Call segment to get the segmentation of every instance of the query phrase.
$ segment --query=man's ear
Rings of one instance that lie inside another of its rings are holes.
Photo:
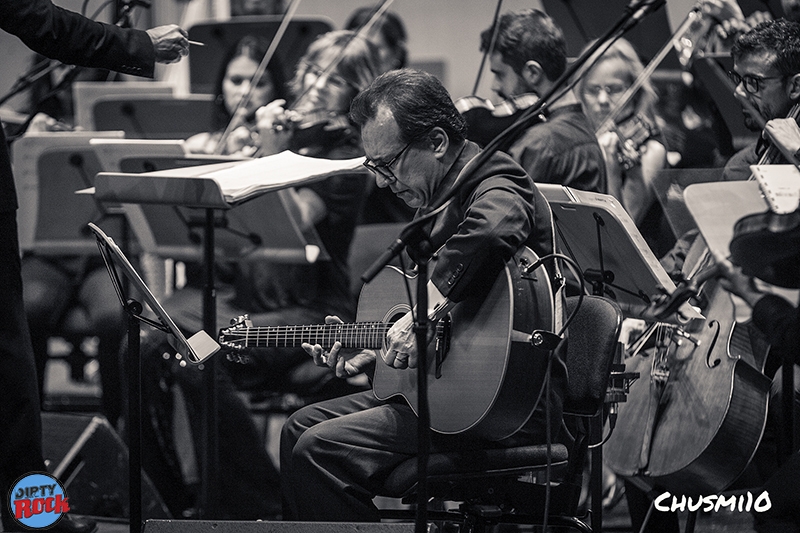
[[[522,68],[520,75],[528,87],[534,88],[539,86],[546,78],[546,76],[541,65],[536,61],[532,60],[528,60]]]
[[[788,95],[791,100],[796,103],[800,103],[800,72],[790,77],[787,84],[787,89]]]
[[[435,127],[428,133],[428,138],[432,145],[434,156],[441,159],[448,151],[450,141],[448,136],[444,130],[440,127]]]

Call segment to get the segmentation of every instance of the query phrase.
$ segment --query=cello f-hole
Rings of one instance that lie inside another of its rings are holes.
[[[717,320],[713,320],[707,325],[714,330],[714,334],[711,343],[709,344],[706,356],[706,366],[711,369],[717,367],[722,361],[718,358],[712,361],[711,356],[720,334],[720,324]]]

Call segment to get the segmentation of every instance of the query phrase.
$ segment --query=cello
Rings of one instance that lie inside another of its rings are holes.
[[[718,493],[726,489],[742,474],[755,453],[764,432],[771,379],[763,373],[770,346],[750,323],[737,323],[734,301],[729,293],[719,285],[717,268],[703,239],[696,239],[688,252],[682,273],[688,281],[671,296],[673,304],[693,297],[706,319],[702,321],[663,323],[653,323],[647,333],[656,337],[654,350],[633,354],[626,362],[626,370],[639,372],[642,378],[631,386],[627,404],[621,405],[618,422],[605,450],[606,463],[616,472],[626,477],[640,477],[676,493],[695,495]],[[760,159],[759,164],[773,164],[781,153],[773,143]],[[794,105],[788,118],[800,117],[800,106]]]

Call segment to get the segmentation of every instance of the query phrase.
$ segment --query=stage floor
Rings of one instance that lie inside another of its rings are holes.
[[[45,388],[46,396],[51,404],[61,411],[68,410],[70,405],[79,406],[84,415],[91,411],[93,405],[99,406],[100,392],[99,377],[91,362],[87,370],[86,382],[80,383],[72,382],[65,361],[53,360],[48,366]],[[695,533],[749,533],[754,532],[751,514],[744,512],[732,512],[727,509],[714,513],[699,513],[695,529]],[[623,497],[616,506],[604,513],[603,530],[607,532],[622,533],[638,533],[632,531],[626,502]],[[99,526],[98,533],[129,533],[128,521],[122,519],[96,517]],[[257,527],[263,526],[263,532],[276,531],[276,523],[264,522]],[[515,529],[507,527],[497,529],[502,532],[521,531],[534,531],[531,527]],[[682,530],[685,525],[686,513],[682,513],[681,518]],[[322,524],[319,529],[320,532],[330,530]],[[279,531],[289,531],[284,528]]]

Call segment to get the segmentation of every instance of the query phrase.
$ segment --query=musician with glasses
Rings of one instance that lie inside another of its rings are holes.
[[[219,272],[216,300],[216,315],[221,324],[247,313],[257,325],[278,326],[323,323],[326,315],[336,312],[351,320],[355,314],[355,299],[351,290],[348,256],[369,175],[365,170],[355,170],[290,190],[302,230],[314,228],[330,258],[313,263],[291,264],[257,257],[231,258]],[[273,348],[250,350],[217,364],[220,460],[220,518],[250,520],[277,516],[279,507],[277,474],[240,392],[278,403],[286,393],[302,398],[330,398],[366,387],[337,379],[329,369],[316,366],[301,348]],[[379,72],[378,50],[367,40],[350,31],[334,31],[318,36],[301,59],[291,84],[292,107],[282,98],[256,110],[256,125],[259,131],[259,154],[266,156],[288,148],[310,157],[348,159],[364,156],[359,133],[345,115],[356,92],[366,87]],[[169,350],[164,333],[151,330],[142,335],[142,353],[147,355],[145,372],[151,385],[144,401],[153,403],[152,412],[171,412],[172,392],[162,384],[177,384],[186,400],[198,457],[204,445],[200,431],[200,407],[207,392],[201,370],[161,359],[161,354]],[[153,480],[159,488],[173,486],[173,491],[162,490],[173,510],[191,503],[191,489],[174,465],[181,463],[175,452],[154,439],[144,445],[162,448],[143,455],[148,466],[159,467],[162,475]],[[188,286],[173,293],[163,304],[178,326],[189,332],[202,329],[202,287]],[[270,224],[269,213],[264,213],[263,224]],[[160,437],[158,428],[147,428]]]
[[[760,132],[773,120],[786,118],[792,109],[800,100],[800,24],[782,19],[764,22],[738,38],[731,51],[735,63],[729,75],[736,85],[735,98],[750,105],[742,105],[745,126],[752,131]],[[724,179],[728,180],[747,179],[752,175],[748,166],[757,162],[768,146],[769,128],[756,142],[746,147],[732,157],[725,166]],[[786,163],[788,159],[782,158],[777,163]]]
[[[781,152],[774,164],[787,164],[789,155],[800,156],[800,128],[790,111],[800,100],[800,23],[779,19],[761,23],[738,38],[732,49],[734,66],[729,75],[736,85],[735,96],[741,101],[751,105],[743,107],[745,125],[753,131],[763,132],[758,140],[733,156],[724,168],[723,180],[748,180],[751,175],[750,165],[758,163],[769,144],[774,144]],[[781,491],[791,484],[777,469],[779,457],[776,451],[776,422],[782,418],[775,408],[782,405],[780,359],[772,352],[765,365],[765,374],[773,379],[765,432],[748,469],[736,483],[741,488],[746,477],[752,483],[766,482],[765,487],[779,487]],[[790,337],[794,325],[789,322],[776,322],[779,309],[765,314],[759,320],[754,312],[767,310],[754,308],[758,299],[729,264],[724,261],[722,271],[728,280],[721,282],[722,287],[754,306],[753,323],[773,340],[780,339],[781,326],[786,326],[785,337]],[[667,272],[679,272],[699,232],[693,229],[681,237],[671,251],[660,260]],[[647,495],[628,483],[626,494],[634,530],[640,530],[650,503]],[[654,511],[643,532],[679,532],[679,522],[676,514]],[[770,521],[772,513],[766,515],[754,513],[757,531],[797,531],[798,523],[792,523],[793,529],[779,529],[780,524]],[[777,298],[767,297],[760,306],[775,302]],[[798,458],[795,454],[791,461],[792,468],[797,468]],[[767,481],[777,471],[777,481]],[[788,494],[776,495],[784,502]],[[775,505],[783,511],[787,507]],[[736,287],[735,277],[740,278]]]
[[[458,187],[452,201],[435,217],[429,237],[431,250],[438,250],[428,285],[432,326],[460,301],[489,283],[522,244],[542,256],[554,250],[552,216],[546,201],[524,170],[504,153],[496,152],[475,172],[464,168],[481,152],[477,145],[465,139],[466,123],[437,78],[417,70],[404,69],[385,72],[354,100],[350,115],[360,127],[368,166],[380,187],[387,187],[421,215],[442,204],[453,187]],[[400,399],[378,400],[370,390],[308,406],[293,414],[284,425],[281,440],[281,473],[285,519],[293,520],[366,522],[380,520],[372,499],[379,492],[393,468],[417,454],[417,418],[411,407]],[[380,358],[375,350],[343,349],[338,341],[331,346],[302,344],[317,365],[333,369],[341,379],[364,373],[371,375],[379,364],[403,370],[418,367],[418,355],[408,313],[396,321],[387,334],[387,349]],[[553,440],[558,433],[566,374],[562,353],[559,349],[553,358],[550,376],[549,421]],[[546,402],[540,402],[521,429],[493,446],[506,446],[546,442]],[[431,434],[431,451],[485,447],[487,443],[475,436],[435,434]],[[337,316],[326,317],[329,324],[342,322]],[[413,246],[409,251],[416,258],[418,250]],[[498,355],[487,349],[486,358]]]

